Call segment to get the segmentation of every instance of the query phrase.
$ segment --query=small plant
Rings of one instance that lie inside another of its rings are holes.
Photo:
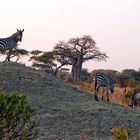
[[[34,128],[34,123],[35,122],[31,121],[31,117],[34,115],[35,111],[35,110],[31,108],[26,99],[26,96],[22,95],[23,94],[12,93],[10,94],[0,94],[0,139],[7,139],[5,140],[12,139],[24,139],[24,140],[28,139],[32,139],[35,135],[36,132]]]
[[[132,133],[132,129],[130,128],[126,129],[122,126],[118,126],[114,128],[111,130],[111,131],[113,135],[115,140],[128,140],[129,137]]]
[[[138,132],[138,133],[135,139],[136,140],[140,140],[140,128]]]

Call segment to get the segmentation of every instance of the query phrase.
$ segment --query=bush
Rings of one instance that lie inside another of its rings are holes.
[[[129,75],[123,74],[119,74],[117,78],[117,83],[121,86],[119,87],[124,87],[128,86],[128,83],[131,78],[132,77],[127,76]]]
[[[128,82],[128,86],[132,88],[134,88],[137,84],[137,83],[134,79],[130,79]]]
[[[124,126],[118,126],[112,129],[112,133],[114,137],[115,140],[128,140],[129,137],[132,133],[132,129],[130,128],[126,129],[122,127]]]
[[[31,122],[31,117],[35,114],[35,110],[31,108],[26,99],[26,96],[20,94],[14,93],[10,93],[12,94],[0,94],[0,139],[31,139],[35,136],[36,132],[34,128],[34,124],[32,120]]]

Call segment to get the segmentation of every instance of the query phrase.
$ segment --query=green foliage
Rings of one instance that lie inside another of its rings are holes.
[[[124,74],[128,74],[127,75],[133,76],[133,75],[136,71],[133,69],[125,69],[121,72]]]
[[[130,77],[128,75],[124,74],[119,74],[117,78],[117,81],[120,86],[120,87],[124,87],[128,86],[128,84]]]
[[[125,74],[131,77],[131,78],[137,80],[135,81],[140,81],[140,72],[133,69],[126,69],[122,71],[122,74]]]
[[[43,54],[37,57],[36,56],[36,61],[44,63],[53,63],[54,59],[55,61],[54,53],[52,52],[44,52]]]
[[[30,52],[31,54],[36,56],[41,53],[43,52],[39,50],[34,50]]]
[[[12,94],[0,94],[0,139],[4,138],[7,139],[21,139],[22,137],[29,138],[27,137],[31,138],[35,136],[35,130],[33,129],[34,125],[35,124],[31,121],[31,117],[35,114],[35,110],[31,108],[26,99],[26,96],[24,96],[20,94],[14,93],[10,93]]]
[[[129,137],[132,133],[132,129],[131,128],[125,129],[124,130],[123,126],[118,126],[112,129],[112,131],[113,135],[115,140],[128,140]]]
[[[65,65],[66,65],[65,61],[60,61],[55,54],[55,52],[53,51],[49,51],[51,52],[44,52],[40,55],[39,56],[35,56],[35,55],[30,58],[30,60],[34,60],[35,62],[34,61],[32,66],[40,69],[52,74],[56,76],[59,69]],[[59,63],[56,63],[57,62]]]

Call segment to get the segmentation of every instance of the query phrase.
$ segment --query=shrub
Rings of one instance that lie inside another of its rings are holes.
[[[124,126],[118,126],[112,129],[112,133],[114,137],[115,140],[128,140],[129,137],[132,133],[132,129],[130,128],[126,129],[122,127]]]
[[[123,74],[119,74],[121,75],[118,75],[117,79],[117,83],[121,86],[119,87],[124,87],[128,86],[128,83],[131,78],[132,77],[127,76],[129,75]]]
[[[130,79],[129,81],[128,79],[128,85],[129,87],[134,88],[135,87],[137,83],[134,79]]]
[[[35,112],[35,110],[31,108],[26,99],[26,96],[22,95],[23,94],[12,93],[10,94],[0,94],[0,139],[30,139],[34,137],[36,133],[36,131],[34,128],[34,123],[35,122],[31,121],[31,116],[33,116]]]

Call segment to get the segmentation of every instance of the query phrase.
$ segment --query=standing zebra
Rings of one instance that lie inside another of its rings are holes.
[[[114,91],[114,87],[115,81],[108,75],[104,73],[97,73],[95,76],[95,83],[94,87],[95,95],[95,100],[99,101],[98,100],[98,96],[99,88],[102,87],[103,87],[102,99],[102,101],[104,97],[103,96],[105,87],[106,89],[107,100],[109,103],[109,98],[108,93],[110,89],[111,93],[115,92]]]
[[[22,38],[24,30],[25,29],[21,30],[22,29],[18,30],[17,28],[17,32],[13,34],[9,37],[5,38],[0,38],[0,51],[7,51],[8,49],[8,54],[4,62],[7,60],[10,61],[10,55],[13,48],[17,48],[15,47],[19,44],[16,44],[20,41],[21,43],[22,39]]]

